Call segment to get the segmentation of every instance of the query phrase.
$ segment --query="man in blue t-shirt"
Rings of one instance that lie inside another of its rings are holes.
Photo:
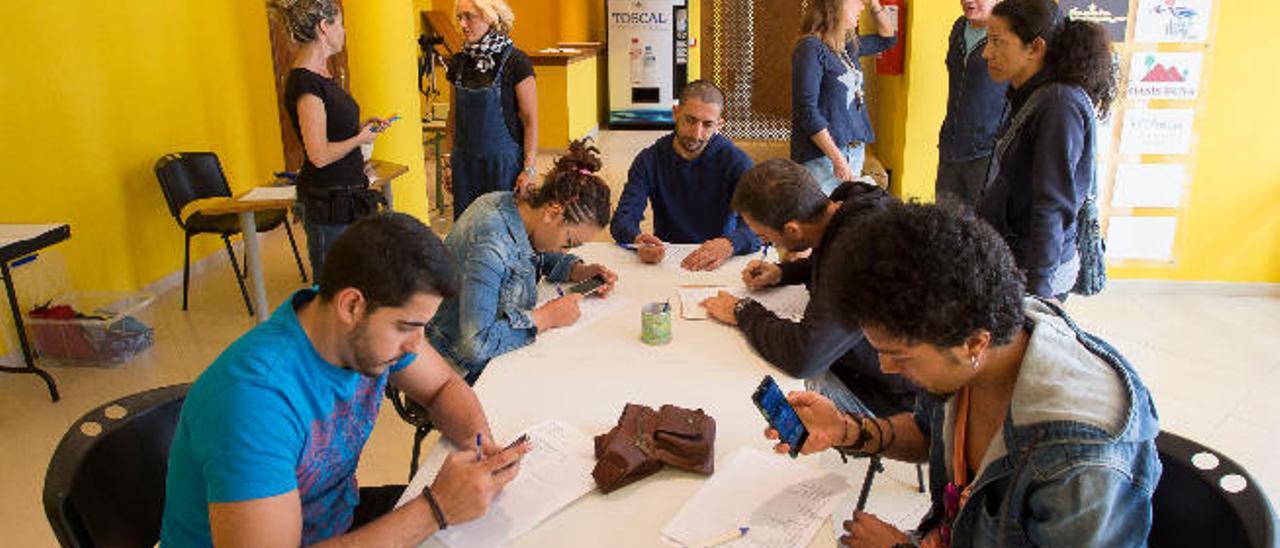
[[[390,213],[365,218],[350,226],[333,244],[318,274],[319,288],[296,291],[269,319],[237,340],[195,381],[186,397],[170,452],[161,546],[260,545],[310,545],[330,540],[382,546],[415,546],[440,528],[481,517],[494,495],[519,472],[517,462],[529,449],[528,443],[500,451],[493,442],[487,420],[472,389],[424,343],[424,328],[443,298],[458,294],[457,269],[441,241],[419,221],[407,215]],[[355,475],[361,451],[374,425],[384,388],[389,380],[426,408],[440,432],[462,447],[472,447],[479,434],[486,459],[479,458],[474,450],[452,454],[422,495],[392,512],[391,508],[403,487],[358,488]]]
[[[709,82],[699,79],[685,86],[674,109],[675,131],[639,153],[634,160],[610,225],[611,234],[619,244],[634,245],[641,260],[647,263],[659,263],[665,255],[665,242],[703,244],[683,260],[681,266],[689,270],[714,270],[734,255],[752,253],[761,247],[758,238],[732,209],[730,202],[739,179],[752,165],[751,159],[727,138],[717,133],[724,123],[722,116],[725,100],[724,92]],[[640,229],[647,203],[653,204],[654,234],[643,233]]]

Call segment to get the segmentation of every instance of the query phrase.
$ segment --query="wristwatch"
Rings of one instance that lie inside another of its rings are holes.
[[[537,173],[535,166],[528,166],[523,169],[523,173],[531,177],[536,177]]]
[[[734,317],[737,318],[747,306],[756,302],[755,300],[749,297],[738,299],[738,301],[735,304],[733,311]]]

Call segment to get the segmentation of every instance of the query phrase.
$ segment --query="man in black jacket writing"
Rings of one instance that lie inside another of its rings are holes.
[[[759,355],[789,375],[805,379],[807,388],[826,395],[845,411],[868,413],[881,416],[912,409],[915,393],[905,379],[880,372],[878,353],[866,342],[860,329],[841,321],[832,313],[830,293],[837,280],[821,276],[831,262],[841,260],[826,252],[840,231],[853,230],[859,217],[883,208],[893,198],[877,186],[856,182],[844,183],[828,199],[803,166],[782,158],[761,163],[744,174],[733,196],[732,205],[751,229],[764,240],[793,253],[813,249],[809,257],[777,264],[754,260],[742,272],[743,283],[753,291],[773,286],[805,284],[811,295],[803,317],[799,322],[781,318],[750,298],[740,299],[724,291],[702,303],[710,316],[726,324],[738,326]]]

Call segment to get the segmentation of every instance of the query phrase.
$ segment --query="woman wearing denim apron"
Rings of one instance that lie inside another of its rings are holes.
[[[465,39],[464,49],[450,60],[447,78],[454,86],[454,105],[450,111],[449,130],[454,139],[448,179],[454,202],[453,210],[456,221],[476,198],[490,192],[515,190],[520,195],[534,183],[537,139],[536,92],[532,64],[526,54],[516,48],[509,37],[514,19],[511,9],[501,0],[458,0],[455,5],[457,18]]]
[[[333,78],[328,66],[328,59],[343,49],[345,40],[343,17],[334,0],[283,0],[272,4],[286,25],[292,40],[301,45],[286,81],[284,100],[293,125],[304,147],[304,157],[297,184],[312,271],[318,275],[326,251],[333,242],[357,217],[376,212],[378,208],[376,193],[368,189],[368,175],[360,146],[373,143],[380,132],[388,127],[388,121],[373,117],[361,123],[358,103]]]
[[[790,147],[790,158],[810,171],[824,192],[829,195],[842,183],[861,175],[865,153],[865,144],[873,141],[874,137],[864,98],[864,80],[858,57],[875,55],[891,48],[896,42],[894,23],[878,0],[870,0],[870,9],[877,19],[878,35],[856,36],[858,16],[867,6],[865,0],[813,0],[805,14],[802,38],[796,43],[792,60],[792,117]]]

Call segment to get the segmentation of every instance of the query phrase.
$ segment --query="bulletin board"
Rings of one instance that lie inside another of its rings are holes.
[[[1097,181],[1109,266],[1172,266],[1177,263],[1182,222],[1192,200],[1190,179],[1195,167],[1198,132],[1205,104],[1209,58],[1216,23],[1215,0],[1060,0],[1061,9],[1071,18],[1098,22],[1111,33],[1119,94],[1108,118],[1098,123]]]

